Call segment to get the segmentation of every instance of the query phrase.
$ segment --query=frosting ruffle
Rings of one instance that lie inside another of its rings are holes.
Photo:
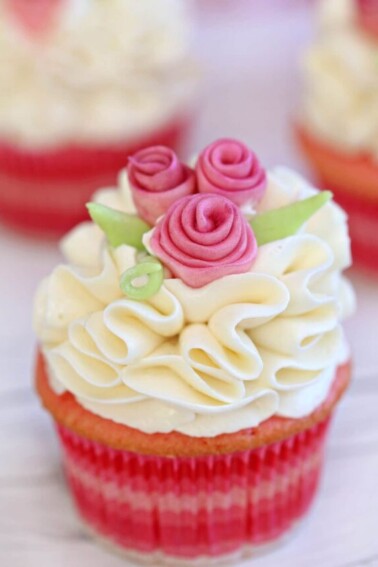
[[[35,326],[47,360],[52,385],[59,391],[69,390],[83,406],[99,415],[149,433],[177,431],[193,436],[213,436],[257,425],[273,415],[300,417],[308,414],[326,398],[336,368],[348,355],[340,321],[354,309],[353,292],[341,272],[351,263],[345,214],[333,203],[328,203],[310,219],[297,235],[261,246],[249,272],[227,275],[200,288],[189,287],[180,279],[167,278],[156,295],[142,302],[126,299],[119,287],[119,276],[135,263],[135,250],[125,246],[109,250],[99,229],[89,222],[79,226],[64,239],[62,248],[69,265],[57,267],[50,277],[42,283],[36,301]],[[302,178],[281,167],[269,174],[267,191],[256,208],[257,212],[280,207],[312,195],[315,191]],[[120,178],[121,188],[104,190],[96,194],[96,201],[131,213],[127,181],[123,173]]]
[[[306,128],[325,141],[348,153],[367,152],[374,157],[378,157],[378,77],[377,52],[376,41],[372,40],[358,25],[355,0],[323,0],[320,4],[320,33],[314,44],[310,47],[304,62],[305,90],[302,113],[302,121]]]
[[[48,147],[65,143],[122,142],[153,131],[184,112],[191,103],[197,80],[197,72],[188,55],[190,18],[185,0],[144,0],[140,2],[132,0],[64,0],[59,7],[50,30],[45,30],[42,38],[32,38],[17,22],[7,8],[8,3],[0,0],[0,129],[2,138],[27,147]]]

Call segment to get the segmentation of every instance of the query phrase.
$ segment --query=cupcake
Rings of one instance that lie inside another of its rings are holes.
[[[188,55],[189,41],[188,28],[189,16],[185,0],[57,0],[0,0],[0,219],[25,231],[63,233],[85,218],[85,204],[98,186],[113,186],[128,156],[145,146],[164,144],[178,150],[184,142],[193,111],[196,72]]]
[[[314,498],[322,468],[328,425],[350,378],[350,357],[341,322],[354,309],[354,293],[342,272],[351,262],[346,217],[328,192],[319,192],[290,170],[279,168],[267,173],[252,150],[238,140],[220,139],[203,150],[191,166],[181,163],[172,150],[161,146],[144,149],[132,156],[120,177],[119,188],[99,191],[88,206],[92,221],[81,224],[63,239],[61,247],[66,260],[40,286],[35,301],[35,327],[40,346],[36,368],[36,387],[43,404],[53,417],[61,444],[68,483],[81,518],[90,531],[136,560],[177,564],[198,561],[206,565],[251,554],[285,536],[306,513]]]
[[[353,253],[355,261],[363,266],[378,270],[378,243],[370,237],[378,227],[378,67],[377,63],[378,41],[378,13],[376,2],[357,0],[335,0],[331,2],[321,2],[320,34],[307,54],[304,70],[305,91],[301,114],[298,120],[296,131],[300,148],[315,172],[320,186],[332,190],[336,200],[349,213]]]

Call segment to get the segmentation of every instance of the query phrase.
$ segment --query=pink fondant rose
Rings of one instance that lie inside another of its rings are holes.
[[[198,191],[202,193],[215,193],[228,198],[240,207],[249,201],[252,205],[259,202],[263,195],[267,184],[266,172],[261,166],[256,156],[246,145],[239,141],[225,138],[216,141],[205,148],[198,158],[196,167]]]
[[[201,287],[223,276],[246,272],[250,269],[257,252],[256,240],[252,229],[237,206],[231,201],[223,196],[204,194],[197,194],[180,199],[170,207],[165,216],[160,220],[152,234],[150,245],[153,252],[176,277],[180,278],[189,286],[195,288]]]
[[[130,185],[135,205],[139,214],[147,223],[154,225],[157,219],[166,212],[170,205],[179,199],[195,192],[195,176],[193,170],[179,161],[175,153],[170,149],[164,146],[156,146],[141,150],[129,158],[129,163],[127,168]]]

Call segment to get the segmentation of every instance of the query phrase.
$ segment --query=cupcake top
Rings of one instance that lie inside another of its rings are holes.
[[[274,415],[298,418],[308,415],[326,399],[338,365],[349,357],[340,321],[354,309],[354,293],[342,273],[351,263],[346,217],[327,192],[319,192],[290,170],[279,168],[267,173],[255,155],[243,142],[222,138],[204,149],[191,165],[182,164],[171,150],[162,146],[144,149],[131,157],[127,167],[120,175],[118,188],[99,190],[88,207],[93,221],[79,225],[63,239],[61,247],[67,263],[57,267],[41,284],[35,301],[35,328],[46,360],[50,383],[56,393],[71,392],[82,406],[96,414],[147,433],[177,431],[192,436],[213,436],[255,426]]]
[[[0,0],[0,130],[2,139],[28,147],[42,147],[70,143],[87,143],[124,141],[159,127],[183,108],[192,96],[196,73],[188,57],[188,25],[189,17],[186,0],[48,0]]]
[[[326,142],[336,146],[340,150],[353,153],[358,152],[366,153],[378,159],[378,39],[364,27],[365,4],[369,4],[369,0],[321,0],[320,5],[320,27],[317,39],[307,53],[304,66],[305,78],[305,93],[302,116],[303,126]]]

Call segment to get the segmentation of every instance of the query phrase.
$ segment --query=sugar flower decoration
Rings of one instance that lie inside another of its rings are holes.
[[[201,287],[226,275],[248,272],[257,253],[257,243],[252,229],[238,207],[231,201],[223,196],[208,194],[197,194],[183,198],[173,204],[157,225],[152,235],[150,246],[155,255],[168,267],[173,275],[180,278],[189,286],[195,288]]]
[[[141,150],[129,158],[127,170],[134,203],[141,218],[153,226],[157,219],[166,212],[170,205],[179,199],[195,192],[196,185],[194,173],[189,167],[181,163],[175,153],[168,148],[161,145]]]
[[[249,203],[253,205],[257,204],[263,196],[267,185],[267,176],[254,152],[241,142],[233,139],[226,138],[215,141],[203,150],[199,156],[196,167],[198,190],[202,193],[212,193],[226,197],[239,206]]]
[[[143,301],[157,293],[164,281],[164,268],[168,269],[171,276],[179,278],[187,285],[193,288],[199,288],[227,275],[243,273],[249,271],[257,255],[258,247],[293,235],[324,205],[332,198],[332,194],[326,191],[318,193],[308,198],[278,209],[265,211],[247,220],[240,207],[247,202],[257,204],[266,190],[266,174],[253,152],[240,142],[228,139],[221,139],[208,146],[199,156],[195,171],[180,163],[176,155],[170,149],[160,146],[144,149],[130,158],[128,172],[131,190],[140,218],[96,203],[88,203],[90,217],[105,233],[110,246],[117,247],[125,244],[133,247],[138,251],[136,264],[122,275],[120,285],[123,292],[132,299]],[[149,240],[149,254],[143,243],[145,235],[153,226]]]

